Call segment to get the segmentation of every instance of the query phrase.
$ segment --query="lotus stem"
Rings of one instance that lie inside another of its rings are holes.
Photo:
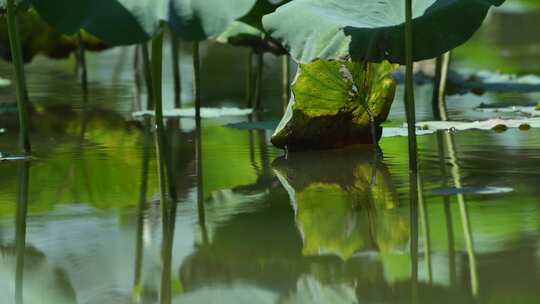
[[[200,84],[200,63],[199,42],[195,42],[193,45],[193,72],[194,70],[193,79],[194,92],[195,104],[195,113],[196,111],[195,117],[198,122],[201,118],[201,107]]]
[[[85,46],[81,31],[79,31],[77,35],[78,41],[78,51],[79,55],[78,58],[82,69],[81,72],[81,83],[83,91],[85,94],[87,92],[88,82],[86,57]]]
[[[174,175],[172,169],[168,147],[163,120],[162,89],[162,72],[163,38],[163,31],[152,40],[152,75],[153,93],[155,108],[156,140],[156,147],[158,159],[158,169],[159,173],[162,204],[162,208],[166,208],[165,191],[168,184],[169,194],[172,200],[176,202],[177,195],[174,185]]]
[[[264,62],[264,52],[263,54],[262,52],[257,54],[257,64],[256,83],[255,104],[255,109],[257,110],[261,110],[262,108],[262,84],[263,80]]]
[[[27,105],[28,101],[26,87],[26,82],[22,57],[20,38],[17,18],[16,13],[16,8],[13,0],[7,0],[6,6],[7,8],[7,18],[8,32],[10,44],[10,48],[13,62],[16,85],[16,96],[18,108],[19,120],[19,142],[20,148],[25,155],[29,155],[31,152],[31,148],[28,125],[28,112]]]
[[[405,105],[408,127],[409,164],[409,174],[410,178],[409,187],[409,194],[411,213],[411,237],[412,283],[412,299],[414,304],[417,300],[418,296],[418,210],[419,178],[417,159],[417,150],[416,127],[413,70],[413,38],[412,15],[412,0],[405,0],[405,14],[406,18],[405,27],[406,70],[405,93]]]
[[[179,62],[179,51],[180,43],[178,38],[175,33],[171,31],[171,44],[172,60],[173,70],[174,88],[175,108],[181,108],[181,76]]]
[[[150,56],[148,47],[147,43],[142,43],[144,44],[141,44],[143,63],[143,71],[145,79],[146,89],[148,98],[147,103],[147,109],[149,110],[153,110],[155,106],[154,103],[153,91],[152,78],[152,70],[150,60]]]
[[[26,226],[28,202],[29,181],[30,169],[30,163],[26,161],[22,161],[18,170],[18,181],[16,217],[16,268],[15,291],[15,302],[18,304],[24,303],[23,298],[23,291],[25,259],[26,237]]]
[[[134,80],[134,91],[133,111],[141,111],[142,109],[141,98],[140,99],[141,93],[141,84],[140,61],[140,47],[141,46],[137,45],[134,48],[134,58],[133,62]]]
[[[369,62],[365,61],[363,63],[363,70],[362,89],[361,96],[364,96],[363,103],[364,108],[368,116],[370,127],[372,142],[376,152],[376,155],[379,155],[380,151],[378,143],[376,128],[375,119],[373,114],[369,106],[369,99],[371,92],[370,93],[371,88],[369,84],[370,78],[370,66]]]
[[[433,112],[436,120],[448,120],[446,113],[446,92],[448,76],[450,62],[451,60],[451,52],[448,52],[436,58],[436,68],[433,89],[433,96],[432,98]]]
[[[246,103],[248,108],[253,108],[253,62],[254,52],[251,48],[247,57],[246,74]]]
[[[405,8],[406,12],[405,37],[406,55],[406,70],[405,93],[405,106],[407,118],[408,128],[409,154],[409,169],[416,171],[418,170],[417,161],[417,150],[416,127],[415,107],[413,69],[414,64],[413,59],[413,38],[412,15],[412,0],[405,0],[406,4]]]
[[[291,68],[290,57],[288,54],[282,56],[282,78],[283,84],[282,82],[283,94],[283,105],[284,113],[286,110],[289,102],[290,96],[290,92],[291,88],[290,83],[290,74]]]

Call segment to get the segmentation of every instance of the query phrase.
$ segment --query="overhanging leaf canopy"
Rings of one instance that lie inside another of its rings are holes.
[[[158,32],[163,21],[169,23],[174,32],[183,40],[192,41],[200,41],[219,34],[225,30],[233,21],[247,14],[255,4],[257,0],[234,0],[234,4],[229,0],[72,0],[32,0],[33,6],[46,21],[63,33],[71,34],[83,29],[111,45],[129,45],[143,42],[148,40]]]
[[[297,62],[308,63],[316,59],[351,59],[355,61],[367,60],[373,62],[379,62],[385,59],[395,63],[405,63],[404,25],[405,21],[405,1],[399,0],[295,0],[278,8],[276,12],[265,16],[263,22],[265,30],[274,38],[282,42]],[[413,0],[414,61],[436,57],[466,42],[481,25],[491,7],[501,5],[505,0]]]

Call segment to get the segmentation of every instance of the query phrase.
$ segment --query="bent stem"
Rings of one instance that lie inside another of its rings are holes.
[[[19,142],[20,148],[25,155],[29,155],[31,152],[31,147],[28,126],[28,114],[27,105],[28,101],[26,89],[26,82],[22,57],[20,38],[15,5],[13,0],[7,0],[6,6],[7,8],[7,18],[8,32],[11,52],[14,69],[14,73],[16,82],[16,95],[19,117],[19,124],[20,128],[19,133]]]
[[[147,103],[147,109],[149,110],[153,110],[154,108],[154,103],[153,90],[154,92],[152,81],[152,70],[150,60],[150,56],[148,46],[146,42],[141,44],[142,53],[143,61],[143,71],[145,79],[146,89],[148,98]]]
[[[170,33],[171,37],[171,44],[172,60],[173,70],[174,88],[175,108],[181,108],[181,77],[179,63],[179,40],[175,33],[171,31]]]
[[[195,117],[198,122],[201,117],[201,107],[200,84],[200,63],[199,42],[194,42],[193,45],[193,80],[195,104]]]
[[[82,69],[81,70],[81,82],[82,88],[85,93],[87,92],[88,83],[87,68],[85,49],[84,41],[83,40],[81,31],[79,31],[77,35],[79,48],[78,49],[78,56],[79,64]]]

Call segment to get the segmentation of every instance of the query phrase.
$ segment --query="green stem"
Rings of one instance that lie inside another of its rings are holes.
[[[253,106],[253,62],[254,52],[251,48],[250,50],[247,58],[246,75],[246,103],[248,108],[252,108]]]
[[[24,154],[29,155],[31,152],[31,148],[28,125],[28,116],[27,103],[28,101],[26,87],[26,82],[23,63],[18,25],[14,0],[7,0],[7,17],[8,33],[10,42],[10,46],[16,83],[16,96],[18,107],[20,131],[19,132],[19,144],[21,149]]]
[[[416,127],[415,107],[413,69],[414,62],[413,61],[413,39],[412,16],[412,0],[406,0],[406,16],[405,33],[406,55],[406,72],[405,95],[405,106],[407,118],[408,128],[409,158],[409,167],[410,171],[414,171],[418,170],[417,161],[417,150]]]
[[[146,87],[147,94],[148,98],[147,106],[148,110],[153,110],[155,105],[154,104],[153,89],[152,78],[152,74],[149,51],[147,43],[146,42],[142,44],[141,44],[143,60],[143,71],[145,79]]]
[[[436,58],[436,69],[433,90],[432,102],[433,110],[434,115],[436,120],[448,120],[446,113],[446,92],[449,68],[451,56],[451,52],[448,52]]]
[[[77,36],[78,38],[79,54],[78,58],[80,62],[80,66],[82,67],[81,77],[81,81],[83,92],[87,92],[88,82],[88,78],[86,58],[84,41],[83,40],[81,31],[79,31]]]
[[[256,82],[255,109],[257,110],[261,110],[262,108],[262,84],[263,80],[264,62],[264,55],[262,52],[257,54],[257,65]]]
[[[198,122],[201,117],[201,107],[200,84],[200,62],[199,43],[195,42],[193,45],[193,72],[194,70],[193,79],[194,92],[195,104],[195,109],[196,113],[195,117]]]
[[[290,96],[290,92],[291,88],[290,83],[290,72],[291,68],[290,57],[289,55],[286,55],[282,56],[282,78],[283,84],[282,82],[283,90],[283,108],[285,112],[286,110],[289,102]]]
[[[181,78],[179,62],[179,40],[175,33],[171,31],[171,46],[172,58],[173,70],[174,88],[175,108],[181,108]]]
[[[141,82],[140,59],[140,45],[136,45],[134,48],[134,59],[133,63],[134,77],[134,87],[135,93],[134,91],[133,111],[141,111],[143,107],[141,101]]]
[[[152,75],[153,93],[155,109],[156,139],[156,147],[159,160],[159,165],[158,165],[161,182],[161,190],[165,189],[166,185],[168,185],[169,193],[171,198],[175,203],[177,197],[174,182],[175,181],[173,171],[171,164],[167,140],[166,138],[163,120],[162,87],[162,72],[163,38],[163,31],[152,40]],[[163,200],[165,191],[162,191],[162,198]]]

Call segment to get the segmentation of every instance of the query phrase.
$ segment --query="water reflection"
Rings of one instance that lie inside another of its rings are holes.
[[[283,186],[289,193],[292,206],[295,212],[296,223],[303,240],[303,254],[307,256],[334,255],[346,260],[362,251],[390,252],[405,249],[408,239],[408,221],[405,216],[396,212],[399,206],[399,201],[388,170],[384,165],[376,161],[369,151],[346,149],[348,150],[317,153],[305,153],[293,154],[275,161],[273,167]]]

